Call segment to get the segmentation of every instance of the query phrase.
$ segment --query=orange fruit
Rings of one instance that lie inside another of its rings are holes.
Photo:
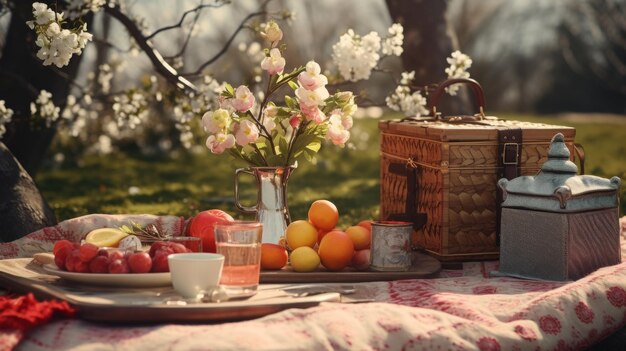
[[[371,233],[372,220],[362,220],[364,221],[360,221],[357,225],[365,228]]]
[[[318,251],[322,265],[328,269],[334,271],[340,270],[347,266],[351,262],[354,252],[354,244],[348,235],[342,231],[337,230],[327,233],[321,240]]]
[[[288,258],[288,254],[285,248],[279,245],[270,243],[262,243],[261,248],[261,260],[260,264],[262,269],[271,270],[277,270],[282,268],[286,265]]]
[[[285,234],[286,240],[288,245],[292,250],[303,246],[314,247],[317,242],[318,234],[316,228],[310,223],[304,220],[298,220],[289,224],[286,230]]]
[[[342,230],[338,228],[334,228],[330,230],[322,229],[318,229],[318,236],[317,243],[319,244],[324,236],[331,231],[338,230]]]
[[[353,241],[355,250],[361,250],[370,248],[371,238],[371,234],[369,230],[362,226],[356,225],[358,226],[352,226],[347,228],[345,232],[350,238]]]
[[[334,228],[337,224],[339,216],[338,210],[335,205],[331,202],[327,200],[317,200],[311,204],[308,213],[308,219],[316,228],[321,229],[330,230]]]
[[[313,249],[307,246],[303,246],[296,249],[291,252],[290,261],[291,266],[295,272],[310,272],[316,270],[320,263],[320,258],[317,252]]]

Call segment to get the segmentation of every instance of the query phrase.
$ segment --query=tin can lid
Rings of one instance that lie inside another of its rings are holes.
[[[413,224],[414,223],[403,221],[396,221],[387,220],[383,221],[374,221],[373,220],[372,225],[383,226],[395,227],[400,226],[412,226]]]

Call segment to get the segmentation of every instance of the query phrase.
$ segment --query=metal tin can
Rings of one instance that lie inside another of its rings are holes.
[[[410,269],[411,265],[411,235],[413,230],[413,226],[411,222],[391,221],[373,221],[371,229],[371,244],[370,269],[377,271],[406,271]]]

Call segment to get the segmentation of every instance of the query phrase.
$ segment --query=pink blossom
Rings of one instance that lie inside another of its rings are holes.
[[[265,57],[261,63],[261,67],[263,70],[267,70],[270,75],[272,75],[283,72],[286,62],[282,56],[280,50],[276,48],[271,49],[268,57]]]
[[[298,81],[302,87],[308,90],[314,90],[324,86],[328,83],[327,76],[320,74],[321,70],[320,65],[313,61],[309,61],[306,66],[306,70],[298,75]]]
[[[235,136],[237,144],[241,146],[244,146],[248,144],[257,140],[259,136],[259,130],[256,125],[252,122],[248,120],[242,120],[239,124],[236,130]]]
[[[218,98],[218,101],[220,108],[225,109],[233,109],[232,104],[232,99],[220,95]]]
[[[322,111],[316,106],[308,106],[302,103],[300,103],[300,108],[302,112],[307,120],[315,122],[316,124],[320,124],[326,120],[326,117]]]
[[[235,91],[235,97],[231,103],[233,108],[239,112],[245,112],[249,110],[254,105],[255,99],[254,95],[250,91],[247,86],[241,85]]]
[[[329,96],[328,90],[324,87],[321,87],[314,90],[308,90],[303,87],[299,87],[295,92],[296,97],[297,97],[301,104],[309,106],[317,106],[322,105]]]
[[[329,119],[328,131],[326,137],[329,140],[334,144],[343,147],[348,140],[350,136],[350,132],[343,127],[341,120],[341,116],[337,115],[332,115]]]
[[[226,110],[221,108],[214,111],[209,111],[204,114],[202,118],[202,123],[205,130],[212,133],[217,133],[225,130],[229,127],[231,122],[230,113]]]
[[[217,154],[222,154],[225,150],[234,146],[235,142],[235,137],[231,134],[217,133],[219,134],[211,135],[206,139],[206,145],[212,153]]]
[[[297,129],[299,126],[302,120],[302,117],[299,115],[294,115],[290,117],[289,122],[290,126],[295,129]]]
[[[351,115],[344,114],[341,109],[335,109],[331,112],[331,116],[334,115],[340,116],[338,117],[341,118],[341,123],[345,129],[349,129],[352,128],[353,124],[353,119]]]

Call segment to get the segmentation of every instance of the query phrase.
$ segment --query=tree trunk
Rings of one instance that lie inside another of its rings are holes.
[[[423,86],[440,82],[446,78],[445,70],[448,66],[446,59],[458,46],[451,26],[449,26],[446,17],[447,1],[441,0],[385,0],[393,22],[401,23],[404,28],[404,41],[402,58],[404,69],[408,71],[415,71],[414,85]],[[471,103],[468,109],[467,94],[463,88],[454,98],[442,99],[443,114],[458,113],[474,113]]]
[[[0,188],[0,242],[9,242],[47,226],[56,224],[56,222],[54,214],[37,188],[34,182],[7,148],[4,144],[0,142],[0,184],[3,184]]]
[[[76,76],[82,56],[74,56],[67,67],[61,69],[51,66],[43,66],[42,61],[36,57],[37,48],[34,42],[36,38],[34,31],[27,27],[25,22],[32,19],[32,1],[21,1],[13,1],[13,8],[5,45],[0,60],[0,96],[15,113],[7,128],[3,141],[29,174],[33,175],[41,165],[43,160],[56,132],[55,128],[38,127],[33,125],[30,110],[30,103],[36,99],[40,90],[44,89],[52,93],[54,104],[63,109],[73,81]]]

